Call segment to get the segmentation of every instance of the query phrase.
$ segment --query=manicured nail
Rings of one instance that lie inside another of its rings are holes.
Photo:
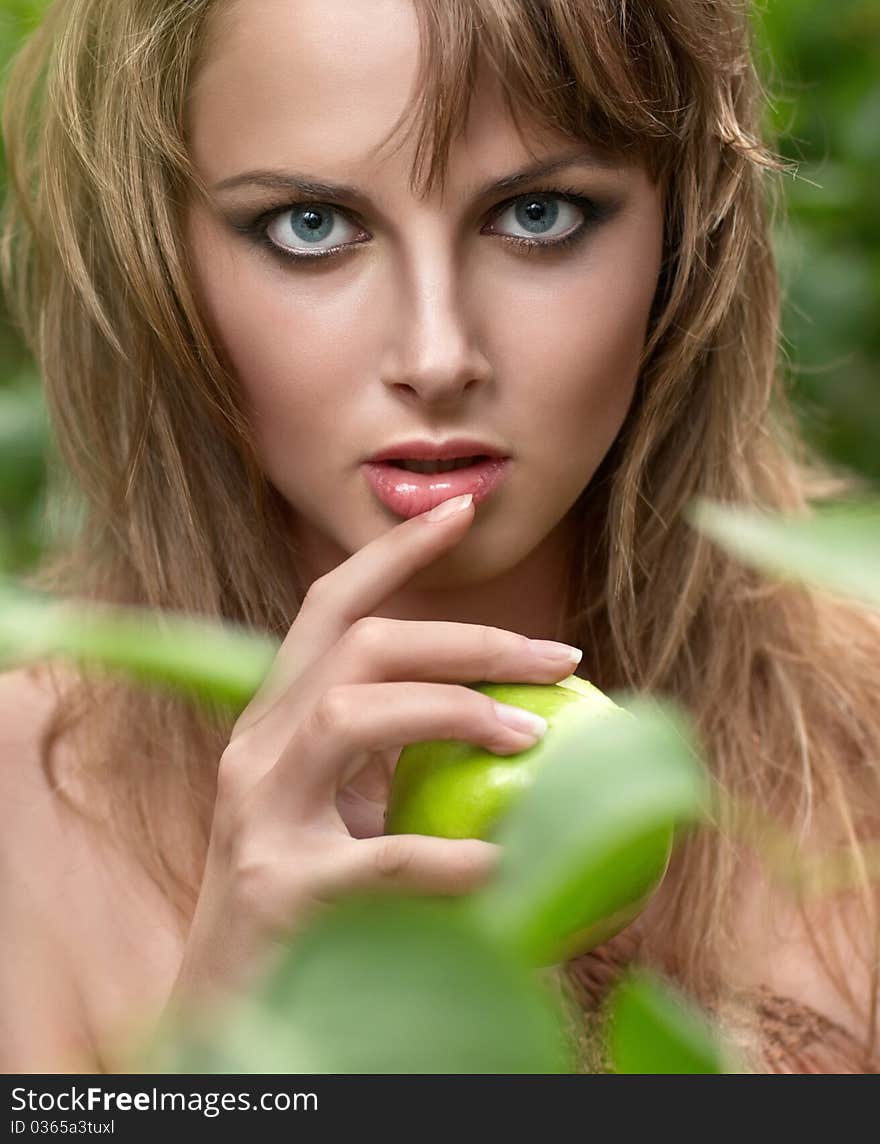
[[[578,665],[583,657],[583,651],[579,649],[566,644],[553,641],[539,640],[530,640],[530,650],[539,656],[561,664],[568,663],[573,667]]]
[[[512,706],[495,702],[494,706],[496,716],[501,723],[510,728],[537,738],[541,737],[547,732],[548,722],[540,716],[516,706]]]
[[[473,499],[473,493],[458,496],[445,500],[425,514],[425,520],[438,521],[443,520],[469,507]]]

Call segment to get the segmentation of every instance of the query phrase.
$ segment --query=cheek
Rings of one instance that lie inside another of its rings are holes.
[[[289,453],[292,432],[300,451],[316,440],[315,433],[352,395],[352,381],[364,367],[364,339],[369,333],[371,309],[358,298],[355,284],[347,284],[337,275],[332,292],[322,285],[320,269],[312,282],[249,255],[240,255],[218,246],[213,253],[202,248],[199,265],[217,268],[210,279],[198,276],[200,298],[214,341],[237,380],[252,417],[257,438],[267,458],[282,448]]]
[[[660,262],[628,253],[619,242],[594,258],[588,255],[576,268],[536,275],[528,294],[511,292],[500,300],[499,313],[505,313],[501,355],[510,362],[509,373],[523,388],[523,408],[528,408],[537,441],[570,444],[569,456],[584,456],[584,444],[593,443],[584,460],[595,466],[617,435],[633,397]],[[539,396],[540,400],[527,399],[527,394]]]

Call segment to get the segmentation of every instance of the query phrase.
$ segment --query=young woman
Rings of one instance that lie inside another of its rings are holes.
[[[589,1036],[608,981],[633,959],[664,969],[719,1015],[756,1071],[864,1071],[876,1068],[877,900],[863,854],[877,827],[880,687],[880,625],[863,610],[811,591],[766,581],[693,532],[680,511],[695,494],[792,513],[857,487],[806,451],[786,396],[779,360],[779,293],[769,234],[779,162],[760,137],[761,91],[751,57],[748,15],[736,0],[358,0],[55,0],[9,72],[3,124],[10,175],[2,249],[6,297],[40,368],[60,458],[52,496],[78,508],[78,526],[28,582],[67,598],[226,617],[284,639],[269,679],[234,724],[171,695],[56,662],[0,676],[4,1032],[0,1052],[6,1070],[119,1069],[125,1031],[159,1016],[170,1002],[208,1000],[245,986],[266,962],[276,933],[305,924],[322,902],[364,886],[459,895],[490,877],[498,851],[490,842],[381,835],[388,786],[401,746],[424,738],[462,738],[510,754],[536,741],[465,684],[478,680],[554,682],[573,670],[562,643],[584,650],[578,673],[606,690],[623,688],[671,695],[693,714],[720,784],[780,818],[809,856],[845,849],[862,878],[817,906],[787,896],[722,820],[681,847],[651,907],[612,943],[560,966],[560,981],[583,1004],[585,1068],[602,1068]],[[474,475],[404,473],[414,459],[492,457]],[[455,502],[476,475],[474,502]]]

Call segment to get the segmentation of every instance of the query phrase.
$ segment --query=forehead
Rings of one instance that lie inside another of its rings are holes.
[[[417,14],[409,0],[235,0],[212,13],[202,59],[190,90],[187,112],[192,157],[209,182],[246,170],[269,166],[305,169],[342,179],[378,175],[397,139],[388,139],[408,107],[416,85],[421,47]],[[452,182],[477,168],[487,173],[520,161],[527,148],[541,151],[570,139],[537,126],[524,138],[505,109],[499,85],[481,71],[464,131],[454,146],[449,170]],[[405,162],[411,148],[404,149],[399,162]]]

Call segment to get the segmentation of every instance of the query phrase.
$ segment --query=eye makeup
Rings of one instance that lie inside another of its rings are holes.
[[[548,199],[570,204],[580,212],[582,221],[563,235],[549,238],[535,238],[489,230],[481,232],[512,245],[517,251],[526,255],[552,255],[577,246],[591,233],[616,214],[621,204],[619,198],[605,197],[598,199],[587,196],[575,188],[555,186],[536,188],[508,199],[491,209],[487,226],[493,226],[510,207]],[[311,207],[328,209],[362,232],[364,229],[355,212],[330,202],[287,198],[282,202],[270,205],[256,215],[243,221],[229,221],[234,230],[250,240],[273,259],[287,266],[293,264],[301,267],[321,261],[334,260],[369,242],[369,237],[357,239],[316,251],[294,251],[281,245],[269,236],[269,228],[274,220],[293,210]]]

